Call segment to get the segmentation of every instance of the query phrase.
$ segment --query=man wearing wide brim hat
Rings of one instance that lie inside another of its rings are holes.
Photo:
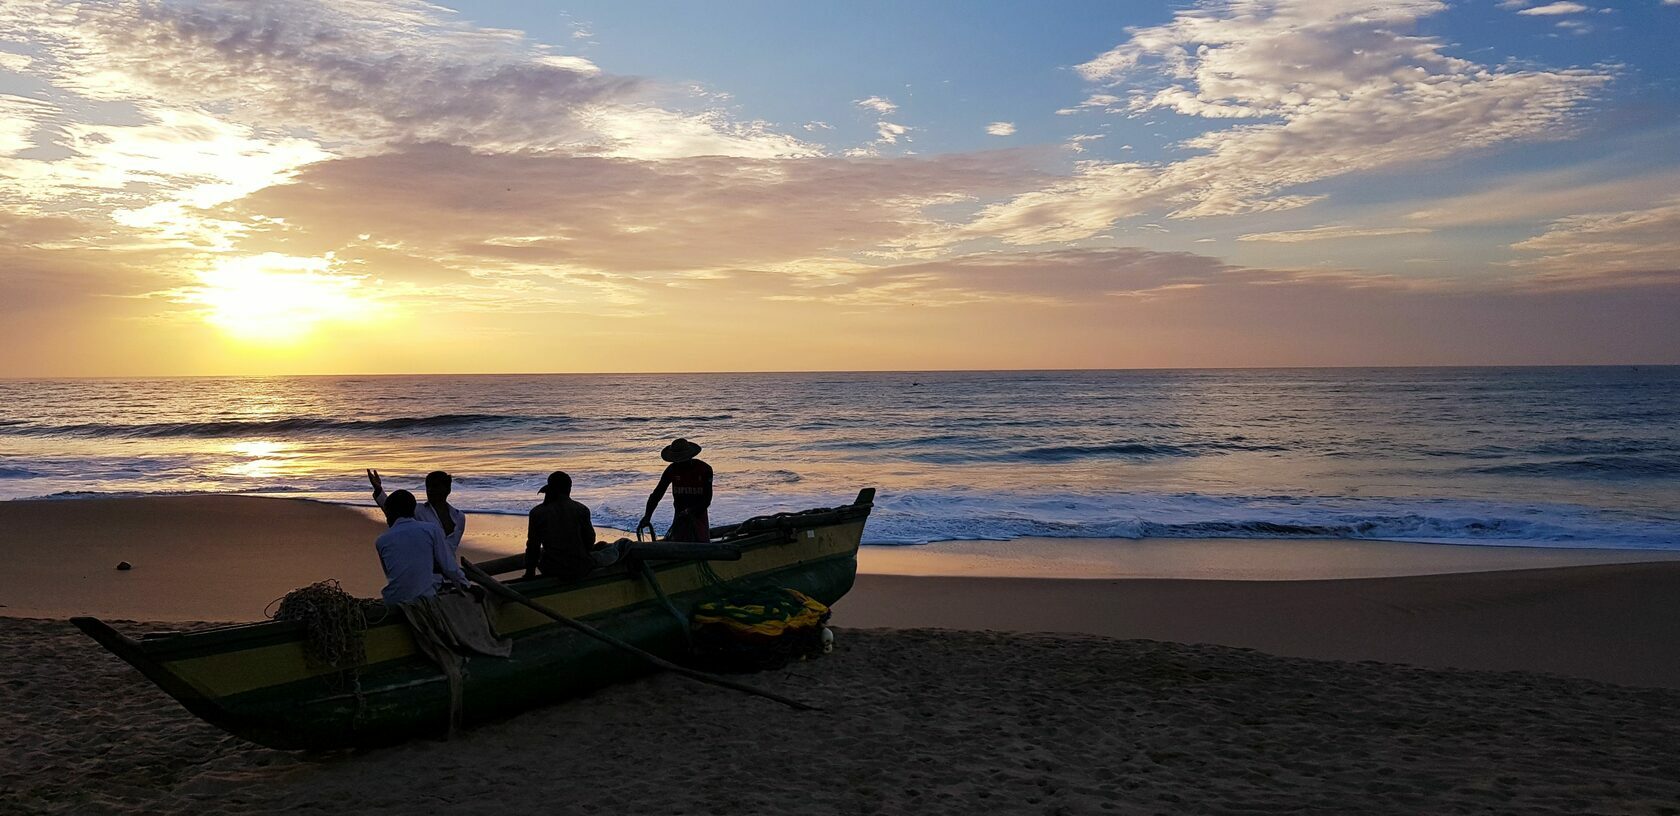
[[[638,533],[644,528],[653,531],[652,516],[669,487],[673,495],[674,514],[672,522],[665,537],[666,541],[709,542],[709,522],[708,511],[713,492],[713,470],[708,464],[696,458],[702,447],[684,438],[678,438],[661,450],[661,459],[672,464],[666,467],[658,485],[649,498],[644,515],[636,528]]]

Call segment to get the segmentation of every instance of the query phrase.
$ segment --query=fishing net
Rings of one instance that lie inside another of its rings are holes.
[[[271,616],[276,621],[298,621],[306,627],[304,649],[306,658],[314,667],[338,670],[356,667],[365,662],[365,632],[370,622],[378,622],[385,614],[385,606],[377,600],[357,598],[344,591],[336,580],[326,580],[290,592],[280,599]]]
[[[776,668],[798,659],[822,653],[822,630],[831,615],[827,606],[790,587],[762,590],[736,590],[725,600],[697,605],[690,617],[696,661],[716,671],[756,671]]]

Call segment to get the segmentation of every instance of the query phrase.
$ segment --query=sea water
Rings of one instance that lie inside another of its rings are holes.
[[[1250,370],[330,377],[0,380],[0,498],[235,492],[367,503],[365,468],[379,468],[388,488],[419,488],[424,472],[441,468],[455,474],[454,502],[470,512],[523,513],[550,470],[567,470],[600,526],[632,527],[661,469],[659,449],[677,435],[697,441],[717,474],[714,525],[762,513],[847,503],[862,486],[879,490],[865,541],[880,544],[1023,537],[1360,538],[1500,545],[1594,546],[1680,549],[1680,367],[1298,369]]]

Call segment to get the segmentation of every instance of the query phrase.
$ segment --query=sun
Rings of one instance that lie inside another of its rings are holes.
[[[268,344],[285,344],[301,340],[326,321],[367,321],[377,317],[382,308],[365,289],[362,277],[333,272],[335,262],[332,257],[298,257],[266,252],[262,255],[225,258],[198,274],[199,284],[182,291],[180,301],[202,306],[204,320],[237,339]]]

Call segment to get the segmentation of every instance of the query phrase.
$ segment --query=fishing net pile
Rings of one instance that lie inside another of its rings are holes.
[[[271,617],[278,621],[297,621],[304,625],[306,632],[304,647],[306,659],[315,667],[335,669],[348,669],[361,665],[365,660],[365,633],[369,623],[379,621],[386,614],[383,604],[377,600],[356,598],[344,590],[336,580],[326,580],[290,592],[280,599]]]
[[[822,633],[831,613],[827,606],[791,588],[776,588],[763,590],[735,590],[726,600],[701,604],[694,609],[690,617],[695,662],[716,671],[755,671],[777,668],[789,662],[820,653],[823,649]]]

